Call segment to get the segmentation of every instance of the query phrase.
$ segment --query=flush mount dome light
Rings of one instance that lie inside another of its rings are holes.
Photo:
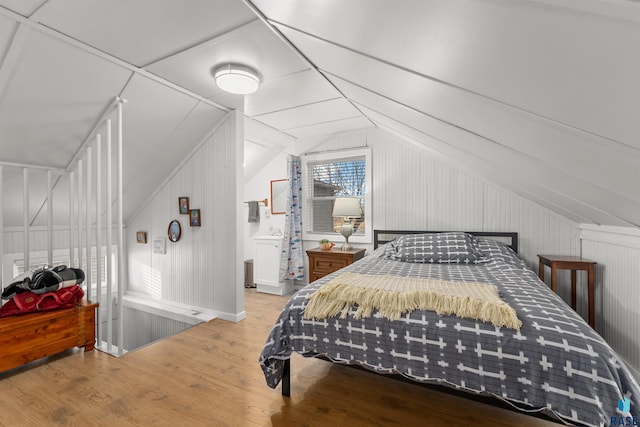
[[[257,72],[246,66],[235,64],[225,64],[216,68],[215,68],[213,73],[217,86],[224,91],[235,94],[250,94],[258,90],[260,82],[260,78]]]

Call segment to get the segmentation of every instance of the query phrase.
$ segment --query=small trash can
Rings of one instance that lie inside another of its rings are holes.
[[[247,288],[255,288],[256,286],[253,279],[253,259],[249,259],[244,261],[244,287]]]

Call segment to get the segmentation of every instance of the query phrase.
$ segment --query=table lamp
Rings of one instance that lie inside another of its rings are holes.
[[[346,251],[352,249],[352,247],[349,243],[349,238],[353,233],[353,226],[350,219],[361,217],[362,213],[361,207],[358,198],[352,197],[340,197],[335,199],[332,217],[343,217],[343,224],[340,232],[345,238],[345,242],[341,248],[341,250]]]

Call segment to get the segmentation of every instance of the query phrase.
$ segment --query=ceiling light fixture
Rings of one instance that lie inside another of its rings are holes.
[[[250,94],[258,90],[261,81],[260,77],[257,72],[250,68],[249,67],[237,64],[225,64],[215,68],[213,73],[217,86],[224,91],[235,94]]]

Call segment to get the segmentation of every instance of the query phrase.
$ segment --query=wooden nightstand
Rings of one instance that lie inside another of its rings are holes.
[[[347,251],[343,251],[339,249],[323,250],[319,248],[314,248],[306,251],[309,258],[309,283],[351,264],[364,257],[365,249],[356,248]]]
[[[566,269],[571,270],[571,306],[576,311],[576,286],[577,282],[576,273],[577,270],[583,270],[588,272],[588,319],[590,327],[594,327],[595,312],[594,307],[594,298],[595,268],[596,262],[579,257],[569,256],[545,255],[538,255],[539,259],[539,277],[544,283],[544,265],[551,267],[551,290],[556,293],[556,269]]]

